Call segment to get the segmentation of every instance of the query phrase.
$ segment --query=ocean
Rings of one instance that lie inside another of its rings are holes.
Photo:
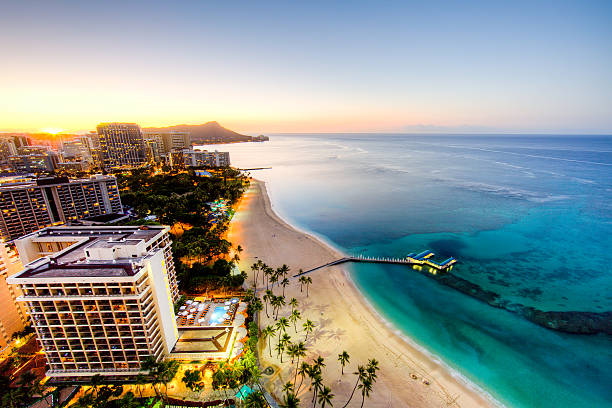
[[[271,135],[270,142],[211,146],[230,153],[232,165],[244,168],[271,166],[270,170],[252,171],[252,175],[267,182],[274,209],[291,223],[318,236],[348,254],[395,257],[431,249],[440,261],[452,255],[460,261],[451,273],[496,293],[511,310],[514,305],[530,306],[545,311],[612,311],[612,136],[334,134]],[[612,407],[612,337],[607,335],[574,335],[546,329],[504,309],[498,309],[448,287],[405,266],[361,264],[349,266],[352,277],[363,294],[390,324],[452,369],[491,394],[496,399],[508,407]]]

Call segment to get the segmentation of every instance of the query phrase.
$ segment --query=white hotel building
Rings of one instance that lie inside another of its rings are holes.
[[[17,300],[25,303],[50,366],[47,376],[72,381],[97,374],[113,378],[122,378],[139,373],[143,360],[150,355],[160,359],[172,351],[178,340],[178,332],[172,303],[179,297],[169,238],[169,227],[49,227],[17,239],[14,243],[26,268],[21,272],[7,278],[7,283],[18,285],[22,294]]]

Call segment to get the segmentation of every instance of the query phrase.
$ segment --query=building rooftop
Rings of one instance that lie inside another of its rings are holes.
[[[72,244],[63,250],[36,260],[25,266],[25,270],[14,276],[18,278],[105,277],[126,277],[133,276],[139,272],[143,266],[143,260],[155,253],[146,250],[146,243],[167,229],[163,226],[141,227],[122,227],[49,227],[30,234],[20,239],[38,243],[52,242],[56,240],[60,242],[72,242]]]
[[[70,179],[66,177],[40,177],[40,178],[24,176],[25,177],[0,177],[0,191],[5,191],[15,189],[22,189],[28,187],[45,186],[49,186],[63,184],[88,182],[90,181],[107,180],[114,179],[114,177],[97,174],[88,178],[74,179]]]

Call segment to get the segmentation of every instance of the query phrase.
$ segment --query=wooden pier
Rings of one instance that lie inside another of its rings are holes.
[[[294,275],[295,278],[315,271],[324,268],[349,262],[366,263],[393,264],[416,266],[427,266],[430,268],[430,272],[435,273],[439,271],[444,272],[452,268],[453,265],[457,263],[456,259],[452,257],[441,263],[438,263],[430,259],[435,254],[430,251],[425,251],[419,254],[410,254],[405,258],[379,257],[367,257],[363,255],[344,257],[302,272]]]

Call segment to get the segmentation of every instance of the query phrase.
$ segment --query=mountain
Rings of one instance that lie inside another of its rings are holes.
[[[212,121],[198,125],[184,125],[186,124],[157,128],[143,128],[147,131],[180,131],[189,132],[190,134],[192,144],[209,144],[220,143],[243,142],[253,141],[253,136],[243,135],[223,127],[217,121]]]

